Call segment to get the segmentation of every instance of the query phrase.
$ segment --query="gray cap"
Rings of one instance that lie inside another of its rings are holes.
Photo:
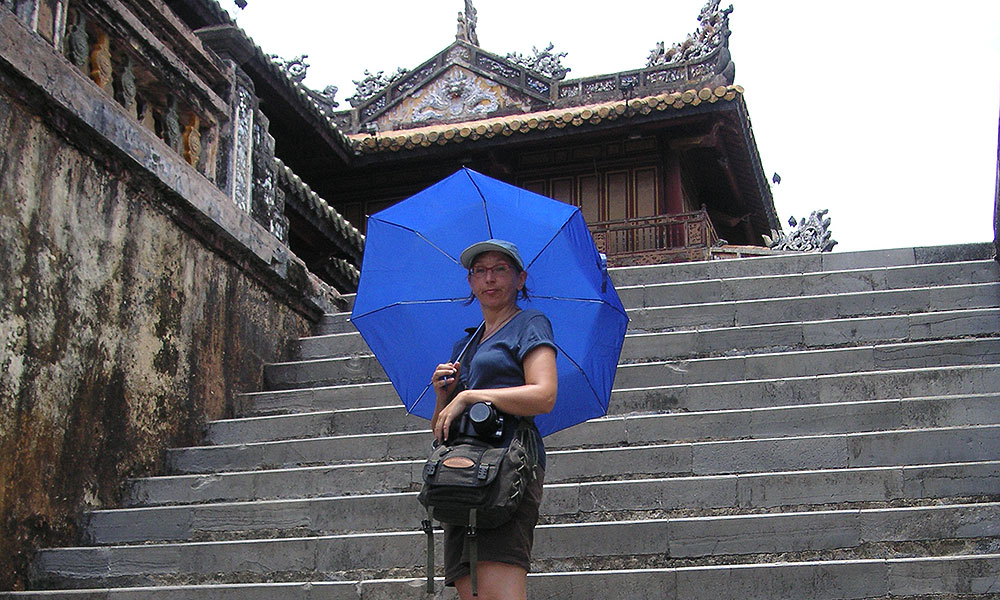
[[[511,258],[519,269],[524,270],[524,266],[518,250],[515,244],[504,240],[494,239],[490,239],[473,244],[465,249],[460,256],[460,260],[462,264],[466,269],[470,269],[475,258],[480,254],[485,252],[494,251],[505,254]]]

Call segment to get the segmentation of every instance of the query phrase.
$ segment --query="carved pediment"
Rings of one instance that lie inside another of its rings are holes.
[[[398,103],[377,118],[379,132],[442,123],[475,120],[518,112],[528,112],[532,108],[530,99],[520,92],[457,64],[453,64],[436,77],[411,92]]]

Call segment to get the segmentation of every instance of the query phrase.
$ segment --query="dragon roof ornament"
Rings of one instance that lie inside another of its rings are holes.
[[[272,54],[268,56],[275,64],[279,66],[292,81],[296,83],[302,83],[306,76],[309,65],[306,61],[308,55],[304,54],[291,59],[285,59],[276,54]]]
[[[291,59],[285,59],[276,54],[272,54],[267,57],[283,71],[290,80],[306,92],[311,101],[327,116],[340,104],[335,100],[335,96],[338,91],[338,87],[333,85],[326,86],[321,92],[308,87],[303,83],[310,65],[306,61],[308,55],[304,54]]]
[[[838,242],[831,239],[832,233],[829,228],[832,219],[825,217],[829,209],[813,211],[808,218],[803,218],[797,221],[793,215],[788,222],[793,229],[790,233],[786,234],[782,231],[771,231],[771,236],[763,236],[765,244],[768,248],[776,250],[807,252],[830,252]]]
[[[465,8],[464,12],[458,12],[457,25],[456,40],[466,42],[479,47],[478,36],[476,30],[478,21],[477,12],[471,0],[465,0],[464,4]]]
[[[352,80],[356,87],[356,93],[347,99],[353,107],[359,107],[371,98],[377,95],[387,87],[409,72],[398,66],[396,70],[391,76],[385,76],[383,71],[378,71],[374,74],[366,69],[362,80]]]
[[[561,80],[565,78],[567,74],[571,69],[563,66],[560,60],[567,55],[567,52],[553,53],[554,45],[550,42],[544,50],[540,51],[534,45],[532,49],[534,56],[526,56],[519,53],[508,53],[505,58],[514,63],[556,80]]]
[[[719,10],[720,0],[709,0],[701,10],[698,17],[699,25],[695,32],[689,34],[683,42],[676,43],[667,50],[663,41],[657,42],[655,48],[651,50],[647,62],[647,67],[672,64],[696,59],[708,54],[726,42],[729,34],[729,14],[734,10],[732,5],[723,10]]]

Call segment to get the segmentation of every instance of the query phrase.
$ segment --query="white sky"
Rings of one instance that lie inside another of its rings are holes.
[[[804,0],[724,0],[722,6],[732,2],[730,49],[736,66],[736,83],[745,88],[745,97],[766,175],[778,172],[783,182],[772,187],[780,222],[807,216],[811,210],[828,208],[837,251],[989,241],[993,239],[992,225],[997,169],[998,123],[1000,119],[1000,3],[995,0],[939,1],[841,0],[833,3]],[[219,0],[264,51],[288,58],[308,53],[308,86],[318,89],[333,83],[342,109],[365,69],[390,73],[398,67],[412,69],[454,41],[456,14],[464,8],[464,0],[249,0],[246,10],[237,10],[231,0]],[[643,67],[650,50],[660,40],[670,46],[695,30],[703,0],[638,0],[590,3],[571,0],[476,0],[480,46],[502,56],[509,52],[528,54],[553,42],[573,78]]]

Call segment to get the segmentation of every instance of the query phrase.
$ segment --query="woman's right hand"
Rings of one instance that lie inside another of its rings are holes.
[[[444,363],[437,365],[432,376],[431,383],[434,389],[436,396],[436,401],[435,410],[431,422],[432,430],[436,431],[437,422],[442,411],[451,398],[452,394],[456,388],[461,367],[459,362],[453,363]]]
[[[446,399],[454,390],[458,382],[458,377],[461,370],[461,365],[458,361],[454,363],[444,363],[437,365],[432,376],[432,384],[436,394],[439,399]]]

